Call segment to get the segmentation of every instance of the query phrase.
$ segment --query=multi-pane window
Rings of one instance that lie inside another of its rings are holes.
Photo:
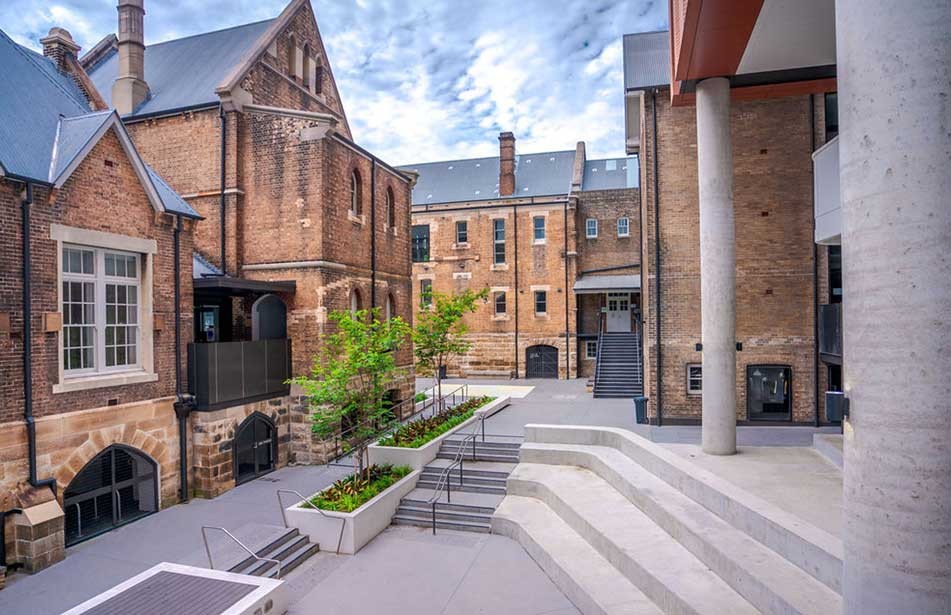
[[[498,315],[505,314],[507,310],[506,301],[506,295],[505,291],[495,292],[494,298],[494,302],[495,314]]]
[[[139,285],[139,257],[132,254],[75,246],[64,246],[62,257],[63,369],[72,374],[106,371],[138,365],[140,292]]]
[[[630,233],[630,227],[629,218],[626,217],[622,217],[617,219],[617,237],[629,237]]]
[[[494,264],[500,264],[505,263],[505,219],[495,219],[493,222],[493,230]]]
[[[429,225],[413,225],[412,230],[412,262],[428,262],[430,257],[430,232]]]
[[[420,282],[420,303],[421,307],[426,308],[432,305],[432,280],[428,279],[422,279]]]
[[[545,217],[541,216],[533,217],[533,241],[537,243],[541,243],[545,241],[546,237]]]
[[[597,341],[589,340],[585,342],[585,355],[586,359],[597,359]]]
[[[547,291],[535,291],[534,294],[535,314],[547,314]]]
[[[702,392],[702,364],[689,364],[686,366],[687,388],[687,393],[691,395],[700,395]]]
[[[468,243],[468,226],[467,221],[458,221],[455,223],[456,239],[456,243],[461,244]]]
[[[597,219],[591,218],[587,218],[585,224],[586,238],[590,239],[597,238],[598,234],[598,223]]]

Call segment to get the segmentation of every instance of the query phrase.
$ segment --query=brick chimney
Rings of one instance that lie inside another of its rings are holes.
[[[144,67],[144,0],[118,0],[118,57],[119,63],[118,76],[113,85],[112,94],[112,102],[115,109],[123,115],[132,113],[139,104],[148,97],[148,86],[145,80]]]
[[[499,189],[500,196],[512,196],[515,192],[515,138],[512,132],[501,132],[498,138],[500,143]]]
[[[54,27],[49,30],[48,35],[39,41],[43,46],[43,55],[54,61],[60,71],[65,72],[69,71],[68,62],[70,58],[75,59],[80,48],[74,41],[71,35],[67,30],[58,27]]]

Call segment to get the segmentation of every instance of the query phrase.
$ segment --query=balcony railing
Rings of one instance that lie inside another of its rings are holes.
[[[287,338],[252,341],[212,343],[194,343],[188,345],[189,392],[195,397],[197,410],[214,410],[286,395],[290,393],[290,387],[284,382],[291,377],[291,342]]]
[[[819,318],[819,352],[823,360],[829,363],[841,363],[843,347],[842,332],[842,304],[837,302],[832,304],[820,305]]]

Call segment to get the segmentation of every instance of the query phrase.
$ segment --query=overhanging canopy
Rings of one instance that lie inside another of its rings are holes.
[[[582,277],[575,282],[573,289],[576,294],[591,294],[607,292],[632,292],[639,291],[641,287],[641,276],[636,274],[631,275],[590,275]]]
[[[206,277],[193,280],[193,287],[195,291],[210,291],[230,295],[236,295],[260,293],[293,293],[297,290],[295,280],[283,281],[267,281],[251,280],[226,276],[217,276],[215,277]]]

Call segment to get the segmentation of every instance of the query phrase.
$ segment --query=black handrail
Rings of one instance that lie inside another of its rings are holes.
[[[599,314],[599,325],[597,343],[596,358],[595,381],[596,386],[599,378],[601,364],[602,339],[604,326],[604,318],[603,314]]]

